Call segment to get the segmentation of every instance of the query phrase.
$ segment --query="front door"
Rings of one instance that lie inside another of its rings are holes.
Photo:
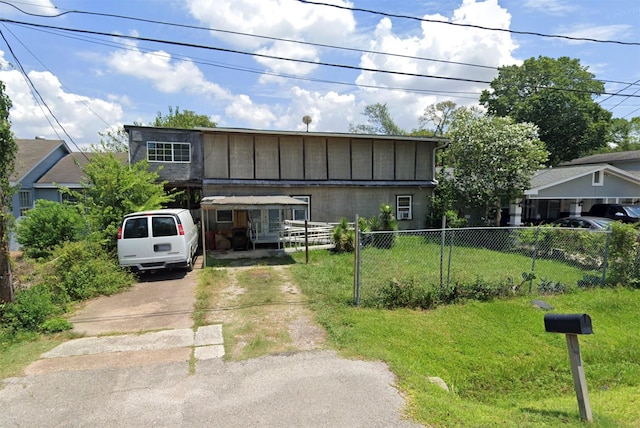
[[[250,211],[251,234],[252,240],[256,243],[279,243],[279,234],[281,226],[281,213],[280,209],[264,209],[262,210],[254,210]]]

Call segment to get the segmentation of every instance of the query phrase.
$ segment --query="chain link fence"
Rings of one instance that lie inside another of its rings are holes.
[[[370,306],[380,306],[380,301],[392,293],[399,293],[403,289],[421,289],[423,300],[452,299],[467,292],[482,300],[482,296],[542,292],[561,292],[574,287],[590,287],[605,283],[610,232],[548,227],[498,228],[479,228],[378,232],[359,232],[356,259],[354,293],[355,303]]]

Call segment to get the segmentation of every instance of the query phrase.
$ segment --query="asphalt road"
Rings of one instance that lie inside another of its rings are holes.
[[[90,336],[68,342],[46,354],[25,370],[25,376],[6,379],[0,385],[0,408],[4,409],[0,423],[2,427],[263,427],[417,427],[402,417],[405,402],[394,386],[395,378],[384,363],[342,359],[332,351],[313,351],[271,356],[237,362],[225,362],[221,357],[224,351],[220,325],[199,333],[190,331],[196,273],[142,281],[126,293],[94,300],[75,315],[76,328]]]

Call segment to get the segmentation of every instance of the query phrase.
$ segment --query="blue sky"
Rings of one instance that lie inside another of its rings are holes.
[[[209,115],[219,126],[282,130],[304,130],[303,115],[312,116],[311,131],[348,132],[350,124],[364,123],[363,109],[369,104],[386,102],[395,121],[407,131],[418,127],[418,118],[428,105],[449,99],[460,105],[476,105],[480,93],[496,75],[499,66],[521,63],[526,58],[541,56],[578,58],[597,78],[606,81],[606,92],[637,96],[600,96],[601,105],[618,117],[640,117],[640,1],[636,0],[467,0],[447,1],[317,0],[343,8],[286,0],[24,0],[0,2],[0,19],[57,27],[45,28],[5,21],[0,24],[5,41],[0,39],[0,76],[14,104],[11,114],[12,129],[18,138],[41,136],[64,139],[73,147],[99,142],[99,132],[135,122],[147,124],[160,112],[166,113],[171,105]],[[632,45],[578,41],[442,24],[345,9],[366,9],[389,14],[508,30],[637,43]],[[21,64],[46,105],[36,101],[19,68]],[[120,35],[209,47],[209,49],[115,37]],[[95,12],[176,24],[182,27],[104,16],[95,16]],[[59,28],[95,31],[106,35],[65,31]],[[31,16],[3,3],[10,3],[24,11],[49,17]],[[401,71],[407,76],[367,70]],[[463,80],[433,79],[421,75],[439,76]],[[303,62],[278,60],[268,57],[295,58]],[[346,65],[350,68],[325,66],[321,63]]]

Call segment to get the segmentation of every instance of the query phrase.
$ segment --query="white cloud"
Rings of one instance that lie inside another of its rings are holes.
[[[352,94],[339,94],[333,90],[326,93],[305,90],[294,86],[290,91],[290,101],[274,124],[276,129],[306,131],[306,125],[302,121],[302,116],[311,115],[312,121],[309,126],[309,131],[336,132],[347,132],[349,124],[358,113],[356,109],[356,97]]]
[[[436,59],[445,58],[449,61],[482,65],[492,68],[480,68],[448,63],[370,54],[362,54],[360,66],[371,69],[399,71],[409,73],[461,79],[451,80],[397,75],[363,71],[355,81],[361,85],[383,86],[391,88],[405,88],[432,92],[427,94],[372,89],[362,90],[362,110],[365,105],[377,102],[386,102],[392,115],[401,127],[408,130],[417,127],[418,118],[428,105],[448,98],[460,105],[477,104],[479,94],[488,84],[466,81],[471,80],[489,82],[497,75],[496,67],[519,62],[511,54],[518,47],[508,33],[428,22],[423,22],[421,27],[422,33],[418,35],[395,34],[391,19],[383,18],[377,26],[369,47],[371,51],[387,52],[415,57]],[[465,0],[450,19],[440,15],[425,15],[426,19],[509,29],[511,15],[494,0],[480,2]]]
[[[200,69],[190,61],[186,60],[174,61],[171,55],[163,51],[159,51],[144,53],[137,49],[113,52],[107,61],[109,67],[115,72],[145,80],[150,81],[158,91],[166,93],[178,93],[205,94],[223,99],[231,97],[229,93],[218,84],[208,81]]]
[[[98,132],[121,121],[123,113],[120,104],[66,92],[57,77],[48,72],[31,71],[28,75],[33,84],[64,129],[79,146],[99,142]],[[12,130],[18,138],[32,138],[36,136],[43,136],[47,138],[62,138],[75,149],[72,143],[52,117],[46,107],[34,99],[21,73],[15,70],[0,71],[0,80],[6,84],[6,92],[12,101],[13,106],[10,111],[10,119],[12,123]],[[48,124],[47,116],[53,125]]]
[[[293,0],[187,0],[187,7],[191,15],[210,28],[221,29],[258,36],[342,46],[356,28],[356,22],[351,12],[343,9],[306,4]],[[316,47],[278,41],[269,38],[251,37],[219,32],[212,32],[213,36],[238,48],[280,56],[307,59],[317,59],[320,53]],[[311,72],[315,67],[306,64],[264,59],[256,57],[257,61],[275,71],[281,70],[301,75]],[[340,0],[333,0],[328,3],[347,5],[351,3]]]
[[[263,105],[255,105],[247,95],[239,95],[234,97],[230,104],[225,108],[225,112],[228,117],[240,121],[248,126],[256,128],[267,128],[271,127],[272,122],[276,119],[275,115],[271,112],[269,106]]]

